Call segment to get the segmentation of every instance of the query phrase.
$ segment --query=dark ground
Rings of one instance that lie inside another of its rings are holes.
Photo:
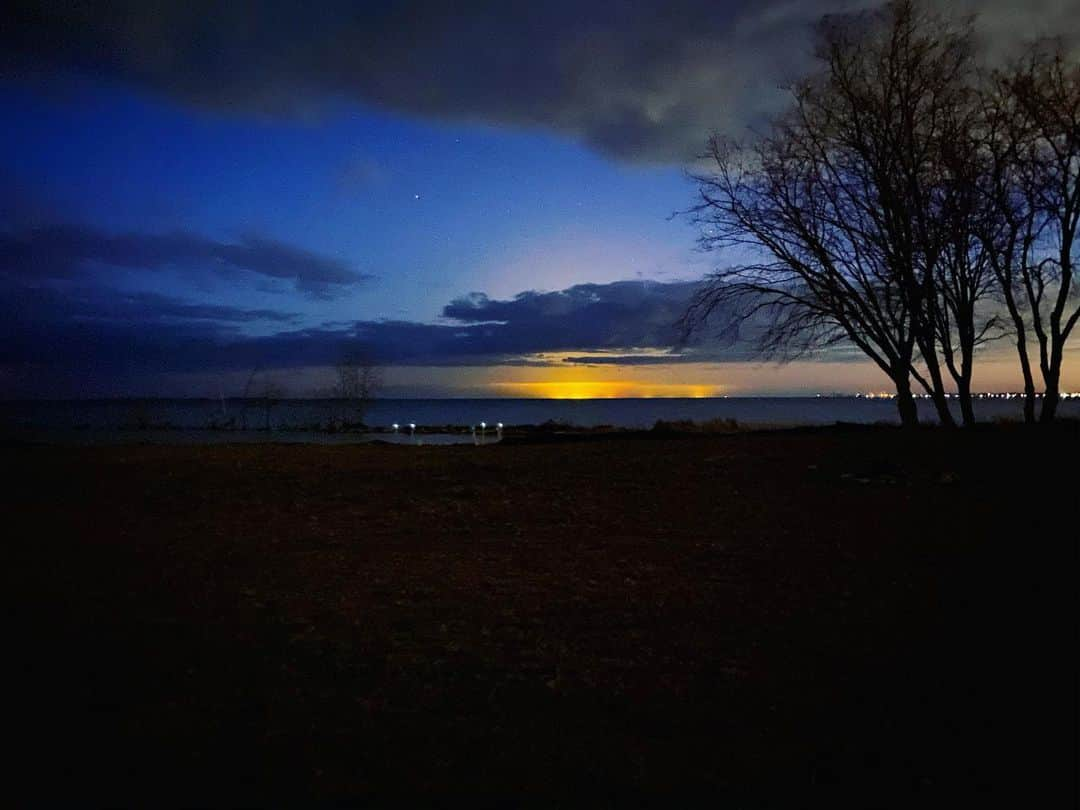
[[[1051,432],[998,427],[969,434],[862,429],[471,447],[289,446],[4,447],[6,545],[15,594],[6,667],[14,673],[9,788],[37,800],[204,803],[471,797],[477,805],[504,798],[646,800],[708,792],[747,805],[807,806],[822,800],[866,807],[983,801],[1019,789],[1031,806],[1075,806],[1077,737],[1076,601],[1080,434],[1074,424]]]

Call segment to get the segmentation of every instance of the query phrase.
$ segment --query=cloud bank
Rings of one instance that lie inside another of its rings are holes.
[[[355,270],[345,262],[272,240],[250,236],[235,242],[224,242],[181,231],[165,234],[109,234],[93,228],[73,225],[51,225],[20,231],[0,233],[0,275],[27,280],[71,279],[87,273],[89,269],[106,270],[120,268],[151,272],[166,268],[178,268],[189,272],[231,277],[241,273],[251,274],[265,281],[289,283],[300,293],[317,298],[333,297],[373,277]]]
[[[505,301],[475,293],[446,304],[443,322],[359,321],[301,328],[290,313],[182,301],[162,295],[121,292],[87,284],[67,285],[62,289],[9,280],[0,286],[0,310],[12,314],[0,324],[0,370],[31,384],[36,373],[45,389],[50,378],[83,378],[100,391],[110,380],[150,375],[239,371],[256,367],[283,369],[332,365],[347,351],[359,348],[381,364],[444,366],[507,364],[640,364],[654,362],[681,362],[708,357],[692,346],[673,353],[680,333],[676,324],[697,284],[689,282],[622,282],[578,285],[558,292],[525,292]],[[256,323],[270,333],[255,336],[246,329]],[[746,359],[746,350],[728,352],[726,359]]]
[[[776,85],[804,71],[809,63],[809,27],[825,13],[851,13],[877,4],[866,0],[617,0],[510,3],[495,1],[381,3],[224,0],[134,0],[76,3],[65,0],[16,1],[0,31],[3,75],[25,79],[51,75],[58,69],[121,80],[205,109],[263,116],[309,115],[331,104],[359,102],[418,116],[544,129],[571,137],[607,155],[633,161],[686,162],[699,153],[708,131],[739,130],[775,110],[780,98]],[[978,11],[983,32],[994,48],[1037,34],[1076,36],[1080,19],[1073,0],[1032,0],[1021,7],[1013,0],[936,0],[936,5],[957,13]]]

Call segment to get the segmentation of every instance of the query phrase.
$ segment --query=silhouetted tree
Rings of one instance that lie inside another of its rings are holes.
[[[246,382],[242,396],[244,403],[242,414],[242,428],[247,429],[247,408],[252,404],[256,405],[263,412],[263,429],[268,431],[272,428],[271,419],[272,412],[284,395],[284,391],[275,378],[263,371],[260,366],[256,366],[251,371]]]
[[[265,378],[258,390],[257,396],[264,413],[264,429],[269,432],[272,428],[271,417],[272,411],[284,396],[284,392],[280,385],[272,378]]]
[[[876,13],[823,20],[819,28],[817,55],[823,69],[792,87],[792,107],[763,135],[745,146],[712,136],[708,153],[716,170],[697,176],[701,199],[693,211],[703,230],[700,244],[707,250],[738,247],[763,259],[716,272],[687,312],[686,324],[693,329],[718,311],[736,324],[766,317],[759,348],[769,356],[791,356],[844,341],[854,344],[893,380],[901,421],[908,426],[919,422],[910,383],[913,378],[933,397],[942,424],[953,424],[936,345],[970,309],[966,298],[945,310],[936,286],[950,250],[960,264],[960,249],[943,213],[949,204],[945,143],[971,104],[970,79],[973,69],[970,22],[958,24],[928,12],[911,2],[895,2]]]
[[[986,94],[987,148],[992,164],[986,187],[995,206],[984,239],[991,253],[1003,300],[1012,320],[1025,385],[1027,421],[1034,421],[1034,380],[1028,355],[1029,335],[1034,333],[1044,390],[1040,421],[1054,420],[1060,399],[1060,382],[1065,347],[1080,316],[1080,301],[1077,296],[1075,244],[1080,216],[1080,65],[1068,60],[1060,43],[1042,42],[1010,70],[996,72]]]
[[[996,279],[995,291],[1008,316],[1020,366],[1024,388],[1024,414],[1026,423],[1035,423],[1036,387],[1028,347],[1029,330],[1027,323],[1028,299],[1026,290],[1036,288],[1024,280],[1031,280],[1042,225],[1029,161],[1019,159],[1021,152],[1030,148],[1030,134],[1026,118],[1003,73],[994,73],[983,89],[981,131],[973,137],[980,139],[986,164],[978,182],[985,201],[975,225],[985,255]]]
[[[967,427],[975,423],[975,414],[971,391],[975,352],[979,346],[1002,335],[1004,330],[997,306],[987,306],[997,296],[997,283],[990,253],[982,239],[983,225],[992,219],[992,205],[984,191],[985,179],[992,164],[982,144],[986,131],[983,121],[983,103],[975,84],[970,84],[967,98],[948,109],[941,146],[943,181],[939,186],[938,225],[943,232],[942,251],[936,266],[933,297],[928,307],[942,360],[955,384],[963,422]]]
[[[381,371],[372,361],[367,353],[357,350],[351,350],[344,353],[341,359],[334,369],[335,381],[332,390],[333,397],[343,402],[347,412],[343,416],[344,421],[362,423],[366,412],[381,383]]]

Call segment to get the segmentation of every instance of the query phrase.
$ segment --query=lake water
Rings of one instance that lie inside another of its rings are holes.
[[[447,426],[467,427],[480,424],[533,425],[551,421],[584,427],[607,425],[631,428],[650,428],[656,421],[730,419],[749,426],[819,425],[840,422],[863,423],[897,423],[896,406],[892,400],[849,397],[748,398],[551,400],[533,399],[380,399],[372,402],[363,417],[366,424],[376,428],[413,423],[427,430],[424,443],[471,441],[471,436],[430,430]],[[356,419],[344,403],[326,399],[284,400],[268,408],[255,401],[195,399],[153,400],[117,399],[108,400],[0,402],[0,431],[7,436],[52,440],[115,441],[291,441],[356,442],[374,438],[355,433],[326,433],[325,428],[343,417]],[[1017,399],[981,399],[976,402],[978,419],[985,421],[1022,418],[1022,400]],[[1080,398],[1061,402],[1060,415],[1080,418]],[[917,403],[923,420],[934,421],[933,405],[925,399]],[[382,440],[409,441],[408,436],[383,433],[373,436]]]

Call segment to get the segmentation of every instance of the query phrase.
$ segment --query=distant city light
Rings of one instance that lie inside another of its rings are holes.
[[[1025,397],[1024,392],[977,392],[970,395],[974,399],[1020,399]],[[871,400],[882,399],[895,399],[897,395],[893,392],[881,391],[877,392],[861,392],[854,395],[855,399],[867,399]],[[1060,392],[1059,398],[1063,400],[1080,399],[1080,392],[1070,392]],[[932,399],[934,395],[927,393],[912,393],[913,399]],[[943,392],[944,399],[959,399],[960,395],[954,392]],[[1038,398],[1044,398],[1045,392],[1034,392],[1033,397]]]

